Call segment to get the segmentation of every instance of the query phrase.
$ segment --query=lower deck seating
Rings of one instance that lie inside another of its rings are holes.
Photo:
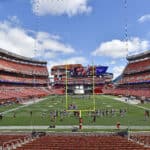
[[[5,135],[0,135],[0,149],[5,150],[12,149],[10,150],[14,149],[19,146],[28,142],[32,140],[32,139],[31,135],[27,134],[22,134],[24,135],[20,134],[21,135],[17,134],[19,135],[11,134],[3,134]]]
[[[121,88],[107,89],[103,89],[103,93],[106,94],[121,95],[128,96],[128,95],[137,97],[141,97],[150,98],[150,89],[148,88],[142,88],[144,89],[138,88],[139,89],[135,88],[137,89],[133,89],[126,87],[128,88]]]
[[[52,93],[51,92],[51,91],[44,87],[13,87],[15,86],[11,87],[2,86],[1,88],[0,86],[0,104],[6,103],[9,102],[18,102],[22,99],[29,99],[37,97],[38,98],[46,96]]]
[[[0,145],[2,145],[6,142],[11,141],[9,140],[22,139],[26,136],[24,135],[13,135],[9,134],[11,135],[0,135]]]
[[[146,135],[145,134],[143,135],[134,134],[136,135],[131,135],[130,138],[132,141],[139,143],[143,145],[147,145],[150,146],[150,134]]]
[[[57,95],[61,95],[65,94],[65,89],[63,88],[55,88],[54,90],[53,88],[53,93]]]
[[[86,149],[91,150],[133,150],[131,149],[138,150],[150,150],[150,148],[144,148],[144,146],[138,144],[131,141],[129,141],[125,138],[117,136],[107,136],[103,135],[97,136],[92,135],[88,136],[82,135],[78,135],[74,136],[70,135],[48,135],[43,137],[42,137],[35,140],[21,147],[17,148],[17,150],[58,150],[88,150]]]

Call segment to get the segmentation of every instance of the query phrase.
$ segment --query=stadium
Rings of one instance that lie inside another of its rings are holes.
[[[150,32],[149,28],[150,14],[145,14],[149,9],[150,2],[146,1],[125,0],[121,1],[77,0],[32,0],[12,1],[4,0],[0,2],[0,104],[0,150],[150,150]]]
[[[48,75],[47,63],[14,54],[5,50],[1,49],[0,52],[1,57],[0,61],[1,65],[0,82],[0,102],[1,118],[0,122],[2,131],[12,130],[11,133],[3,132],[5,133],[0,136],[2,149],[32,149],[37,146],[41,149],[47,148],[48,149],[58,149],[63,145],[63,149],[74,149],[74,147],[79,141],[83,141],[79,147],[85,149],[87,145],[85,141],[94,141],[93,145],[89,145],[88,149],[107,149],[107,142],[110,142],[111,148],[116,147],[117,143],[113,144],[113,140],[118,141],[117,149],[123,149],[122,145],[127,149],[149,149],[148,146],[150,139],[149,134],[135,133],[132,131],[149,130],[149,100],[150,96],[149,77],[150,51],[133,56],[127,57],[128,63],[119,79],[113,82],[112,78],[113,74],[107,72],[108,66],[90,66],[84,67],[80,64],[69,64],[52,67],[51,73],[54,78],[53,82],[50,82]],[[26,132],[23,134],[14,134],[15,131],[19,131]],[[44,140],[44,145],[40,144]],[[62,142],[57,145],[57,141]],[[98,131],[104,131],[99,134]],[[81,138],[84,134],[85,138]],[[66,145],[63,141],[67,141]],[[55,132],[55,134],[49,132]]]
[[[106,73],[106,72],[108,68],[107,66],[89,66],[85,67],[81,65],[83,64],[76,64],[70,65],[72,64],[66,64],[68,65],[56,66],[52,67],[51,72],[54,77],[54,88],[65,88],[66,86],[66,70],[67,72],[67,82],[68,90],[67,92],[71,94],[92,94],[93,90],[93,70],[94,72],[94,76],[96,76],[96,78],[94,78],[94,92],[95,94],[99,94],[102,93],[102,89],[105,83],[109,83],[112,81],[113,75],[109,73]]]

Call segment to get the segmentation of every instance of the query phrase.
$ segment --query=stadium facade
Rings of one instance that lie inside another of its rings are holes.
[[[53,87],[57,89],[61,88],[64,89],[64,93],[66,89],[67,87],[67,92],[70,94],[92,94],[94,90],[94,93],[98,94],[102,93],[102,88],[104,87],[105,83],[110,83],[112,82],[113,74],[107,72],[108,66],[88,66],[86,67],[81,64],[69,64],[65,65],[61,65],[53,66],[51,70],[51,74],[54,76],[54,80]]]
[[[39,61],[29,58],[12,53],[2,49],[0,49],[0,102],[1,104],[11,102],[13,101],[18,102],[24,99],[30,99],[35,97],[39,97],[46,96],[49,92],[47,89],[49,82],[47,66],[47,62]]]
[[[121,95],[126,96],[133,96],[144,100],[145,99],[149,99],[150,97],[150,50],[147,51],[136,55],[128,56],[127,59],[128,63],[125,68],[122,74],[120,79],[116,82],[114,88],[113,86],[113,89],[111,85],[107,85],[105,89],[103,89],[103,92],[107,94]]]

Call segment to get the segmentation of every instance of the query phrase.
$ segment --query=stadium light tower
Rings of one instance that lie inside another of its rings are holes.
[[[127,11],[128,5],[128,0],[124,0],[124,4],[125,14],[125,29],[124,30],[125,34],[124,32],[125,36],[125,48],[127,55],[126,53],[126,58],[127,58],[129,51],[129,45],[128,40],[129,42],[128,31],[128,19],[127,15],[128,9]],[[129,89],[130,83],[129,85],[129,80],[127,80],[127,91],[125,95],[127,96],[127,102],[129,102]],[[126,120],[128,121],[128,131],[129,129],[129,125],[130,127],[129,120]],[[128,111],[129,109],[129,105],[127,105],[128,107]],[[130,136],[129,133],[128,136]]]

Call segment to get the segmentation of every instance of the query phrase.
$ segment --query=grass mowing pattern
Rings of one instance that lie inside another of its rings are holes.
[[[94,103],[93,96],[85,95],[87,96],[78,95],[80,96],[68,96],[68,108],[69,106],[69,105],[74,104],[77,106],[77,110],[94,110]]]
[[[16,118],[13,117],[14,113],[14,112],[7,113],[4,117],[3,120],[0,120],[0,126],[4,125],[8,126],[13,125],[47,125],[51,124],[50,119],[50,111],[58,110],[64,110],[65,108],[65,96],[50,96],[45,100],[20,109],[15,111],[16,115]],[[144,110],[140,108],[117,101],[115,101],[112,97],[98,96],[99,95],[95,96],[96,100],[96,109],[106,109],[110,110],[112,108],[116,109],[118,112],[120,108],[123,109],[127,109],[127,113],[124,117],[120,117],[119,112],[116,113],[116,116],[112,117],[110,116],[100,117],[100,116],[96,118],[96,122],[94,123],[92,122],[93,118],[89,116],[87,116],[87,112],[83,112],[82,116],[83,118],[83,125],[116,125],[116,121],[117,123],[118,121],[123,125],[139,125],[141,126],[146,125],[150,125],[150,119],[146,121],[144,119]],[[78,121],[79,121],[77,117],[74,117],[72,112],[69,112],[69,113],[68,117],[64,117],[63,122],[62,120],[61,122],[59,116],[56,120],[56,125],[78,125]],[[87,102],[81,100],[76,103],[81,106],[78,107],[82,107],[86,105],[85,107],[90,107],[90,103],[88,99]],[[11,108],[12,107],[16,107],[21,105],[13,105],[15,106],[4,107],[0,107],[0,112],[2,112]],[[43,118],[41,117],[44,111],[47,115]],[[75,103],[75,99],[72,99],[70,102]],[[31,118],[30,111],[34,112],[33,113]]]

